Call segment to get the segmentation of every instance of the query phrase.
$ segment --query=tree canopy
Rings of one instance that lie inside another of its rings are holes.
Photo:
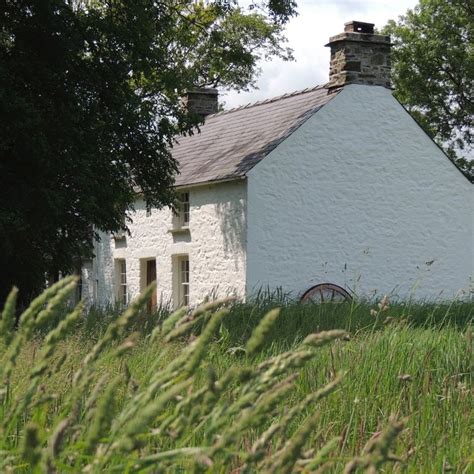
[[[178,170],[169,150],[177,134],[190,133],[198,123],[198,118],[187,115],[180,102],[183,92],[192,87],[208,85],[244,89],[254,85],[260,59],[275,56],[291,59],[291,51],[284,47],[283,25],[296,12],[293,0],[256,1],[244,10],[236,1],[147,0],[70,1],[59,0],[7,0],[2,3],[0,26],[0,172],[2,179],[0,196],[0,298],[16,283],[26,300],[44,285],[46,273],[71,272],[80,259],[91,255],[91,228],[114,232],[122,227],[124,213],[132,208],[139,188],[148,205],[160,208],[173,203],[173,179]]]
[[[472,2],[461,0],[420,0],[420,4],[399,18],[398,22],[391,20],[384,29],[384,34],[390,34],[393,42],[392,53],[392,71],[396,97],[446,151],[451,158],[472,178],[472,163],[468,158],[473,158],[474,76],[474,10]]]

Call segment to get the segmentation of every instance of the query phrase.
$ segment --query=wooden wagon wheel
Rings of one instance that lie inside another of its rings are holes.
[[[338,303],[346,301],[350,301],[352,298],[350,294],[343,288],[337,285],[329,283],[322,283],[314,286],[306,291],[301,298],[301,303],[314,303],[318,304],[322,303],[331,302]]]

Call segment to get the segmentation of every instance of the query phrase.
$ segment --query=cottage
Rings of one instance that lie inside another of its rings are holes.
[[[209,89],[190,92],[186,104],[207,117],[200,133],[180,139],[173,152],[181,171],[175,183],[182,202],[177,216],[169,210],[147,210],[144,202],[137,202],[129,235],[103,234],[96,244],[94,260],[86,264],[82,271],[84,296],[91,304],[127,303],[152,281],[157,279],[157,300],[178,305],[196,304],[208,296],[233,293],[242,298],[262,288],[281,288],[297,297],[316,284],[327,283],[360,296],[388,293],[401,298],[450,298],[467,291],[473,274],[472,185],[391,94],[390,86],[390,37],[374,34],[373,24],[349,22],[343,33],[330,38],[331,59],[329,84],[217,113],[217,91]]]

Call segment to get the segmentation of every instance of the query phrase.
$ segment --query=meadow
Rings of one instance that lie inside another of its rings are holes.
[[[147,292],[126,310],[90,311],[86,318],[81,306],[67,312],[65,307],[76,282],[67,278],[40,296],[21,317],[19,327],[13,332],[15,293],[11,294],[0,321],[0,426],[0,472],[305,472],[448,472],[465,473],[474,472],[473,333],[474,304],[465,302],[409,303],[355,301],[343,304],[301,305],[271,294],[245,304],[227,300],[208,303],[189,314],[184,309],[170,315],[164,308],[150,315],[142,309],[147,300]]]

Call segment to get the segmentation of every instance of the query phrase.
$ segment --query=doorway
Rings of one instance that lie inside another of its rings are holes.
[[[149,286],[152,282],[156,281],[156,260],[155,259],[151,260],[146,260],[146,274],[145,287]],[[152,294],[150,299],[147,304],[147,308],[149,312],[155,310],[157,305],[157,292],[156,287]]]

